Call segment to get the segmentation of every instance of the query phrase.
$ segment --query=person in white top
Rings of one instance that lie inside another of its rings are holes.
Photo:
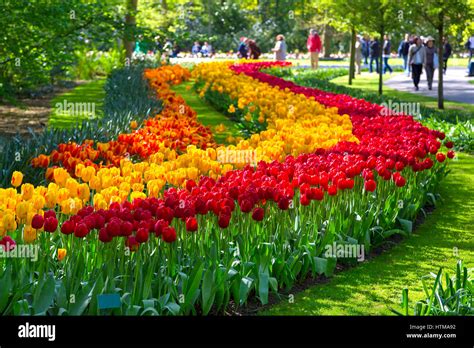
[[[284,36],[280,34],[276,36],[276,42],[275,46],[272,50],[275,54],[275,60],[278,61],[285,61],[286,59],[286,55],[287,49],[284,37]]]

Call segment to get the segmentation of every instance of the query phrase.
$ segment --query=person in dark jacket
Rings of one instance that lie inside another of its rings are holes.
[[[361,50],[362,56],[364,59],[364,64],[367,65],[368,65],[369,49],[369,38],[365,35],[364,35],[361,41]]]
[[[452,53],[452,48],[448,41],[448,40],[445,36],[443,39],[443,70],[444,74],[446,74],[447,66],[447,62]]]
[[[373,71],[373,63],[375,60],[376,72],[380,74],[379,65],[379,59],[378,61],[380,50],[380,46],[378,41],[376,37],[375,37],[370,41],[369,46],[369,59],[370,57],[369,64],[369,72],[372,73]]]
[[[408,63],[408,53],[411,43],[409,34],[405,34],[405,35],[404,39],[400,42],[398,49],[398,56],[403,59],[403,61],[404,65],[403,65],[405,73],[408,75],[410,74],[410,66]]]
[[[391,73],[394,72],[388,63],[391,53],[391,43],[389,38],[388,35],[384,35],[383,52],[383,73],[385,74],[387,70]]]
[[[238,48],[238,57],[243,59],[247,59],[248,55],[248,51],[245,42],[247,38],[246,37],[242,37],[241,36],[240,41]]]

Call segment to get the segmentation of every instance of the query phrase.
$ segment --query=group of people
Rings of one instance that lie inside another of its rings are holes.
[[[255,40],[245,37],[241,37],[237,51],[237,55],[239,58],[246,59],[257,59],[259,58],[261,54],[261,50],[259,46],[257,44]]]
[[[258,59],[262,52],[255,41],[255,40],[244,37],[241,37],[237,52],[237,57],[245,59]],[[307,48],[310,55],[311,66],[314,70],[318,68],[319,55],[321,50],[321,40],[316,30],[311,28],[307,41]],[[285,61],[287,54],[287,47],[284,35],[280,34],[275,37],[275,45],[272,49],[275,61]]]
[[[357,74],[361,74],[361,63],[363,58],[364,64],[369,66],[369,72],[374,73],[374,62],[375,64],[375,70],[378,74],[382,71],[384,75],[387,71],[391,73],[394,71],[389,64],[389,59],[391,56],[391,41],[388,35],[384,35],[384,40],[382,46],[380,44],[377,37],[373,36],[370,40],[367,36],[358,35],[355,46],[355,59]],[[383,67],[379,67],[379,62],[380,50],[382,50]]]
[[[212,57],[214,53],[213,48],[208,42],[204,42],[204,43],[201,47],[201,45],[197,40],[192,47],[191,54],[192,52],[193,57]]]
[[[426,72],[429,91],[432,88],[434,73],[440,62],[437,55],[437,51],[434,45],[434,40],[431,36],[425,37],[406,34],[404,38],[400,43],[398,47],[398,56],[403,59],[403,67],[407,75],[412,75],[415,90],[419,90],[419,84],[421,75],[424,67]],[[370,39],[366,36],[358,35],[358,39],[356,42],[355,59],[356,61],[357,73],[361,74],[361,63],[364,59],[364,64],[368,65],[370,74],[374,71],[373,66],[375,61],[375,71],[378,73],[394,72],[392,68],[389,64],[389,59],[391,56],[391,43],[389,35],[384,35],[384,40],[381,46],[376,36]],[[446,73],[448,60],[452,53],[452,48],[447,39],[443,38],[443,55],[442,60],[444,73]],[[379,61],[380,53],[382,53],[383,66],[379,68]]]

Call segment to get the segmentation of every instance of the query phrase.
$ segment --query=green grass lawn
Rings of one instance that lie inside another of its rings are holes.
[[[451,161],[450,166],[452,171],[441,184],[439,190],[442,198],[437,207],[416,230],[414,234],[384,253],[353,268],[341,272],[332,277],[327,283],[316,285],[295,295],[293,304],[284,300],[280,303],[259,313],[261,315],[391,315],[389,307],[400,310],[401,290],[408,287],[411,307],[418,300],[423,299],[423,291],[420,278],[431,272],[436,273],[440,267],[444,267],[453,275],[458,258],[463,259],[467,267],[474,267],[474,193],[474,157],[461,153],[458,160]]]
[[[362,73],[362,75],[358,75],[353,81],[352,85],[348,85],[348,76],[342,76],[329,81],[346,87],[362,89],[363,90],[376,93],[378,92],[378,75],[374,73],[373,74],[367,73]],[[424,104],[426,107],[437,108],[437,98],[430,97],[419,94],[410,93],[408,92],[398,91],[384,85],[383,88],[383,94],[390,97],[394,97],[406,102],[419,102]],[[474,104],[469,104],[445,100],[444,104],[446,109],[459,109],[474,112]],[[384,80],[387,80],[396,75],[401,73],[394,72],[392,75],[386,74],[384,76]]]
[[[106,79],[99,79],[88,82],[77,87],[68,92],[62,94],[55,97],[51,102],[52,111],[49,120],[49,126],[55,128],[71,128],[76,124],[88,118],[94,117],[99,118],[104,114],[102,108],[105,95],[104,87]],[[89,114],[93,111],[93,115]]]
[[[194,81],[189,81],[172,87],[174,91],[183,97],[188,105],[197,112],[198,120],[203,124],[210,127],[214,135],[214,138],[218,144],[226,144],[226,138],[231,135],[236,136],[238,135],[239,131],[234,122],[221,113],[217,111],[210,105],[201,100],[196,92],[191,88],[187,90],[187,86],[193,87]],[[215,127],[221,124],[225,125],[225,131],[217,133]]]

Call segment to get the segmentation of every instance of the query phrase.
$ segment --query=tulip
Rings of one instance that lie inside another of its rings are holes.
[[[17,187],[21,185],[22,183],[23,178],[23,174],[22,173],[18,171],[14,171],[12,175],[11,184],[12,186]]]
[[[44,231],[52,233],[55,232],[58,226],[58,221],[55,217],[51,216],[44,218]]]
[[[43,227],[44,223],[44,219],[42,215],[38,214],[35,214],[31,222],[31,226],[35,229],[40,229]]]
[[[186,230],[190,232],[194,232],[197,231],[198,227],[198,223],[196,218],[194,217],[188,217],[186,220]]]
[[[66,256],[67,254],[67,250],[63,248],[58,248],[57,253],[57,257],[58,261],[62,261]]]
[[[260,207],[257,207],[253,210],[252,215],[252,219],[256,221],[262,221],[264,217],[264,209]]]
[[[12,251],[16,246],[16,242],[9,236],[5,236],[0,240],[0,244],[6,252]]]

